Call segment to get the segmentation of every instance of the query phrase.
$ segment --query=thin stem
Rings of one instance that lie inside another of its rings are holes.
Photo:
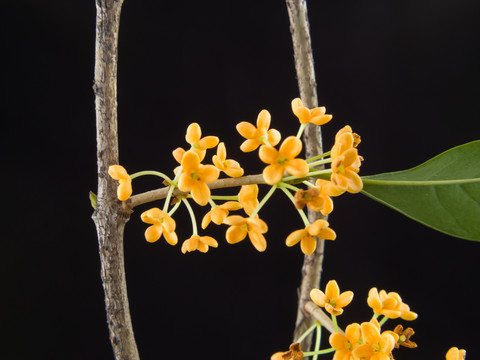
[[[309,164],[310,167],[312,167],[320,165],[327,164],[332,162],[332,159],[330,158],[326,158],[328,159],[317,160],[319,161],[314,161]]]
[[[301,137],[305,128],[307,124],[303,124],[303,122],[300,126],[298,131],[296,137],[299,138]]]
[[[211,195],[210,198],[214,200],[219,200],[234,201],[238,201],[238,195],[227,196],[219,195]]]
[[[301,343],[305,338],[306,337],[312,332],[316,329],[318,323],[316,321],[312,326],[305,331],[298,339],[293,342],[296,342]]]
[[[198,235],[198,231],[196,221],[195,215],[187,199],[184,199],[182,200],[187,208],[190,215],[191,220],[192,224],[192,235]]]
[[[251,217],[253,218],[260,210],[272,195],[277,188],[277,185],[273,185],[270,189],[269,191],[264,197],[254,210],[250,216]]]
[[[309,226],[310,224],[310,223],[306,215],[302,209],[297,209],[298,212],[304,223],[305,227]],[[295,201],[294,197],[282,184],[280,187],[280,188],[287,196],[292,202],[295,206]]]
[[[383,317],[379,323],[380,326],[383,326],[389,318],[387,316],[383,316]]]
[[[301,189],[293,185],[286,183],[281,183],[281,186],[279,187],[286,188],[296,192]]]
[[[165,201],[163,209],[164,212],[167,212],[168,210],[169,205],[171,197],[173,193],[173,192],[177,186],[178,180],[182,172],[183,168],[181,166],[175,177],[173,181],[171,181],[167,195],[165,199]]]
[[[309,187],[313,188],[318,189],[317,186],[314,186],[316,185],[308,181],[303,181],[302,183],[308,186]]]
[[[130,175],[130,177],[132,180],[138,177],[148,175],[152,175],[160,177],[167,181],[169,183],[173,182],[172,181],[168,176],[161,172],[157,171],[150,170],[147,170],[138,172],[135,173]]]
[[[336,316],[332,314],[331,317],[335,332],[338,332],[339,330],[338,324],[337,322],[337,318]]]
[[[316,160],[322,158],[329,156],[331,153],[331,151],[330,151],[323,153],[312,157],[307,159],[306,158],[306,162],[311,162]]]
[[[325,349],[317,351],[305,352],[303,354],[304,356],[321,355],[331,353],[335,351],[336,351],[333,347],[331,348]]]
[[[322,329],[320,325],[316,321],[317,326],[316,327],[316,337],[314,350],[315,354],[313,358],[313,360],[317,360],[318,359],[321,340],[321,331]]]
[[[169,216],[172,216],[179,207],[180,206],[182,202],[180,201],[178,201],[174,206],[168,213]]]

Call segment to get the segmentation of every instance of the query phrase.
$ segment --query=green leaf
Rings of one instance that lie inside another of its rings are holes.
[[[362,177],[364,185],[362,193],[379,202],[390,207],[411,218],[423,224],[446,234],[463,239],[480,241],[480,139],[448,150],[418,166],[407,170]]]

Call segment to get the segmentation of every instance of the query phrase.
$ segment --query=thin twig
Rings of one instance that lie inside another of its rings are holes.
[[[318,107],[315,75],[313,63],[313,57],[310,36],[306,2],[305,0],[286,0],[289,16],[294,52],[295,65],[301,99],[304,105],[310,108]],[[317,246],[315,252],[311,255],[306,255],[302,269],[302,280],[299,292],[299,296],[296,325],[293,338],[297,338],[312,325],[314,320],[308,314],[305,305],[310,299],[309,294],[312,288],[319,286],[323,259],[324,243],[324,239],[317,239]],[[306,159],[323,152],[322,141],[320,127],[308,123],[303,136],[304,142],[306,145]],[[302,348],[308,351],[311,346],[311,335],[302,342]],[[309,222],[313,222],[319,218],[319,213],[308,211]]]
[[[97,207],[92,217],[96,225],[98,238],[101,267],[101,277],[105,295],[105,302],[110,338],[116,360],[140,360],[133,333],[126,286],[123,241],[124,227],[129,218],[129,212],[124,210],[116,197],[116,184],[108,174],[108,167],[113,164],[117,164],[119,160],[118,151],[117,118],[117,66],[119,21],[123,0],[96,0],[97,15],[96,20],[95,65],[95,74],[94,85],[97,131],[97,156],[98,178]]]
[[[237,178],[231,178],[221,179],[211,183],[206,184],[211,190],[223,188],[235,187],[239,187],[244,185],[257,184],[266,184],[261,173],[256,175],[250,175]],[[167,192],[168,194],[169,186],[162,188],[135,195],[125,202],[126,206],[133,209],[134,207],[150,202],[166,198]],[[176,196],[184,194],[178,188],[173,191],[172,195]]]

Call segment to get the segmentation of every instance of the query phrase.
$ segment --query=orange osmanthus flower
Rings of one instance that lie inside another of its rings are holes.
[[[192,235],[189,239],[185,240],[182,246],[181,250],[184,255],[187,251],[189,252],[197,250],[201,252],[206,253],[210,247],[217,247],[218,243],[215,239],[209,236]]]
[[[340,291],[338,285],[335,280],[330,280],[327,284],[325,291],[325,293],[318,289],[311,289],[310,296],[313,302],[319,306],[324,307],[326,311],[335,316],[339,315],[343,313],[343,307],[347,306],[351,302],[353,298],[353,291],[347,291],[340,294]]]
[[[246,214],[250,216],[259,204],[258,197],[259,188],[257,184],[253,184],[249,185],[243,185],[238,195],[239,197],[239,201],[243,208]]]
[[[238,215],[234,215],[226,218],[223,223],[231,226],[226,231],[226,241],[231,244],[237,243],[245,239],[248,233],[251,242],[256,249],[261,252],[265,251],[267,245],[266,240],[263,234],[268,231],[268,226],[264,221],[257,217],[247,218]]]
[[[204,230],[207,227],[211,221],[218,225],[222,224],[225,218],[229,215],[229,211],[242,209],[242,205],[238,202],[234,201],[228,201],[220,205],[213,208],[203,217],[201,225]]]
[[[279,183],[283,177],[285,171],[296,177],[301,178],[306,176],[309,171],[308,163],[304,160],[296,157],[299,155],[302,149],[302,141],[294,136],[291,136],[285,139],[278,150],[271,146],[263,145],[260,147],[259,154],[260,159],[265,163],[270,164],[263,170],[263,177],[267,184],[272,185]]]
[[[119,165],[111,165],[108,170],[108,174],[115,180],[119,180],[119,184],[117,188],[117,195],[118,199],[122,201],[126,201],[130,197],[132,193],[132,181],[129,175],[123,166]]]
[[[323,107],[319,107],[310,109],[304,106],[300,98],[295,98],[291,103],[292,110],[302,124],[312,123],[316,125],[323,125],[327,123],[332,119],[332,115],[328,114],[325,114],[327,108]]]
[[[331,180],[335,185],[351,193],[357,193],[361,191],[363,187],[363,183],[358,173],[361,159],[356,148],[350,148],[338,156],[333,159],[331,167],[332,171]]]
[[[206,149],[214,148],[219,143],[219,139],[215,136],[211,136],[201,137],[202,133],[200,126],[196,123],[193,123],[188,126],[185,139],[191,146],[193,151],[197,153],[202,161],[204,157]]]
[[[416,319],[418,315],[414,312],[410,311],[409,306],[403,302],[399,294],[395,292],[389,292],[388,295],[384,289],[378,292],[377,288],[373,287],[369,292],[367,300],[368,305],[373,309],[375,313],[384,315],[389,318],[394,319],[400,317],[405,320],[409,320],[410,321]]]
[[[219,176],[219,171],[214,165],[203,165],[200,163],[200,159],[196,152],[192,151],[187,151],[184,155],[182,161],[182,166],[183,170],[178,181],[178,188],[184,192],[190,192],[195,202],[202,206],[207,204],[211,193],[209,188],[206,183],[212,182],[217,180]]]
[[[354,323],[347,326],[345,330],[345,336],[341,333],[335,333],[330,335],[329,340],[330,345],[336,350],[334,355],[333,360],[354,360],[356,359],[353,354],[353,349],[354,351],[361,339],[361,327],[358,323]]]
[[[220,142],[217,148],[217,154],[213,156],[212,160],[214,165],[221,171],[222,171],[229,176],[234,178],[242,176],[244,174],[244,170],[240,166],[240,165],[237,161],[230,159],[226,159],[226,150],[225,146],[223,142]]]
[[[293,232],[287,237],[286,241],[286,245],[290,247],[295,245],[300,242],[301,249],[304,254],[309,255],[315,251],[317,242],[316,237],[327,240],[335,240],[336,236],[335,232],[329,227],[329,223],[325,220],[319,219],[312,224],[303,229],[297,230]]]
[[[335,143],[331,150],[331,155],[332,159],[340,155],[345,151],[351,148],[356,148],[361,141],[361,137],[357,134],[352,132],[352,128],[348,125],[338,131],[335,137]]]
[[[454,347],[450,348],[446,355],[446,360],[464,360],[466,356],[466,351],[462,349],[458,349],[457,347]]]
[[[361,329],[363,340],[363,344],[359,345],[353,352],[354,356],[359,359],[380,360],[392,360],[391,353],[399,336],[391,331],[386,331],[381,334],[378,328],[373,324],[369,322],[365,322],[361,324]]]
[[[280,142],[281,137],[280,132],[274,129],[269,130],[271,119],[270,113],[266,110],[262,110],[257,117],[256,128],[253,124],[246,122],[240,122],[236,127],[241,136],[247,139],[242,143],[240,148],[244,152],[250,152],[256,150],[260,145],[267,144],[274,146]]]
[[[166,241],[171,245],[175,245],[178,240],[175,230],[176,224],[173,218],[161,210],[157,208],[152,208],[142,213],[141,216],[142,221],[152,225],[146,229],[145,233],[145,237],[148,242],[155,242],[163,235]]]

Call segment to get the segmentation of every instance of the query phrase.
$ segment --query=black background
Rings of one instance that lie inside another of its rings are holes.
[[[95,22],[95,1],[20,1],[2,2],[2,140],[4,206],[1,259],[2,310],[0,359],[113,359],[106,325],[95,230],[88,198],[88,190],[96,190],[95,120],[93,82]],[[169,173],[176,164],[170,152],[178,146],[185,146],[184,134],[189,122],[200,122],[205,135],[216,135],[226,142],[229,156],[239,160],[248,173],[258,173],[263,167],[255,154],[244,154],[237,150],[242,141],[234,126],[241,121],[254,122],[259,111],[265,108],[272,113],[272,124],[284,137],[296,133],[298,124],[290,111],[290,101],[298,96],[286,5],[281,1],[175,1],[125,0],[120,29],[118,83],[120,161],[131,173],[149,168]],[[363,137],[359,150],[365,159],[361,171],[364,175],[410,168],[447,149],[478,138],[479,58],[479,2],[474,0],[338,1],[310,0],[309,13],[320,102],[335,119],[323,128],[325,147],[331,147],[333,134],[348,123]],[[170,358],[267,359],[274,352],[289,347],[296,314],[296,294],[303,257],[298,247],[286,248],[283,241],[288,233],[302,226],[300,220],[283,194],[276,194],[260,215],[269,223],[267,252],[258,254],[248,241],[229,246],[223,239],[224,227],[209,231],[221,244],[207,254],[191,253],[186,255],[162,241],[151,245],[142,238],[145,226],[138,217],[148,206],[136,210],[126,228],[126,268],[133,325],[142,360]],[[412,324],[419,349],[396,351],[396,359],[442,359],[451,345],[468,349],[468,359],[479,359],[478,259],[480,244],[452,238],[422,226],[361,195],[337,197],[330,221],[338,236],[336,241],[327,243],[322,285],[335,278],[343,290],[353,290],[356,298],[339,320],[341,325],[369,320],[370,311],[364,299],[372,286],[398,292],[420,317]],[[176,213],[179,238],[184,241],[192,233],[186,212]],[[136,193],[158,187],[159,179],[143,178],[134,183]],[[390,320],[385,327],[391,328],[399,322]]]

